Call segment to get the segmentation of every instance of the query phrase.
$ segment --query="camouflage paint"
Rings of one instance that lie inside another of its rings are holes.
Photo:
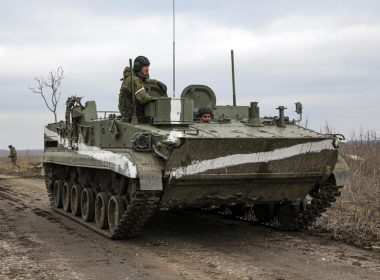
[[[71,149],[68,144],[68,139],[60,136],[58,133],[51,130],[45,127],[45,137],[56,141],[64,147],[64,148],[72,150],[76,154],[87,156],[95,160],[108,164],[107,167],[115,172],[126,176],[132,178],[137,178],[137,168],[135,164],[129,159],[125,156],[93,146],[89,146],[79,141],[74,150]]]
[[[318,153],[324,150],[330,150],[334,149],[331,139],[314,142],[308,142],[287,147],[272,150],[272,151],[243,154],[235,154],[204,160],[197,160],[186,166],[173,169],[170,173],[171,177],[180,178],[183,176],[196,174],[211,170],[244,164],[253,163],[267,163],[267,162],[280,160],[304,154]]]

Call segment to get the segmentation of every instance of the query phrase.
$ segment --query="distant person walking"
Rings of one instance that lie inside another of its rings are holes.
[[[9,157],[11,158],[12,162],[14,165],[15,166],[20,169],[20,167],[17,163],[17,153],[15,147],[14,147],[11,145],[9,145],[10,153]]]

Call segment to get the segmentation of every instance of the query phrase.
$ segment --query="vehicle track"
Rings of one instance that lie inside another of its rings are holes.
[[[159,199],[159,193],[150,191],[141,191],[137,190],[137,181],[132,181],[131,183],[135,184],[133,194],[129,194],[131,198],[122,216],[121,217],[116,229],[112,232],[108,229],[102,229],[97,226],[95,222],[86,222],[80,217],[75,216],[71,212],[67,212],[61,208],[55,207],[54,198],[53,187],[55,175],[47,172],[45,176],[45,183],[48,196],[52,209],[56,212],[99,234],[110,239],[124,239],[136,236],[140,231],[143,226],[158,207]]]

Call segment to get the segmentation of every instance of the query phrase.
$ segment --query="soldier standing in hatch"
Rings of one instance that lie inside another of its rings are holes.
[[[167,88],[165,84],[157,80],[149,79],[149,70],[150,62],[147,57],[141,56],[135,57],[133,68],[134,75],[133,76],[134,90],[136,106],[136,112],[137,118],[141,118],[144,114],[144,105],[151,101],[153,98],[146,90],[143,84],[148,82],[157,84],[166,94]],[[131,70],[128,66],[124,68],[122,83],[119,96],[119,110],[124,120],[130,121],[132,117],[134,108],[133,104],[132,93],[132,83]]]
[[[213,118],[213,114],[211,108],[208,106],[201,106],[198,110],[198,116],[200,119],[201,123],[210,123],[211,119]]]
[[[11,145],[9,145],[10,153],[9,157],[11,158],[12,162],[16,167],[20,169],[20,167],[17,163],[17,153],[15,147],[14,147]]]

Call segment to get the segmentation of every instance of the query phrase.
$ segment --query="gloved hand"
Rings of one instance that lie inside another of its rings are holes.
[[[166,95],[167,93],[167,87],[163,82],[159,81],[157,81],[157,85],[165,92]]]

